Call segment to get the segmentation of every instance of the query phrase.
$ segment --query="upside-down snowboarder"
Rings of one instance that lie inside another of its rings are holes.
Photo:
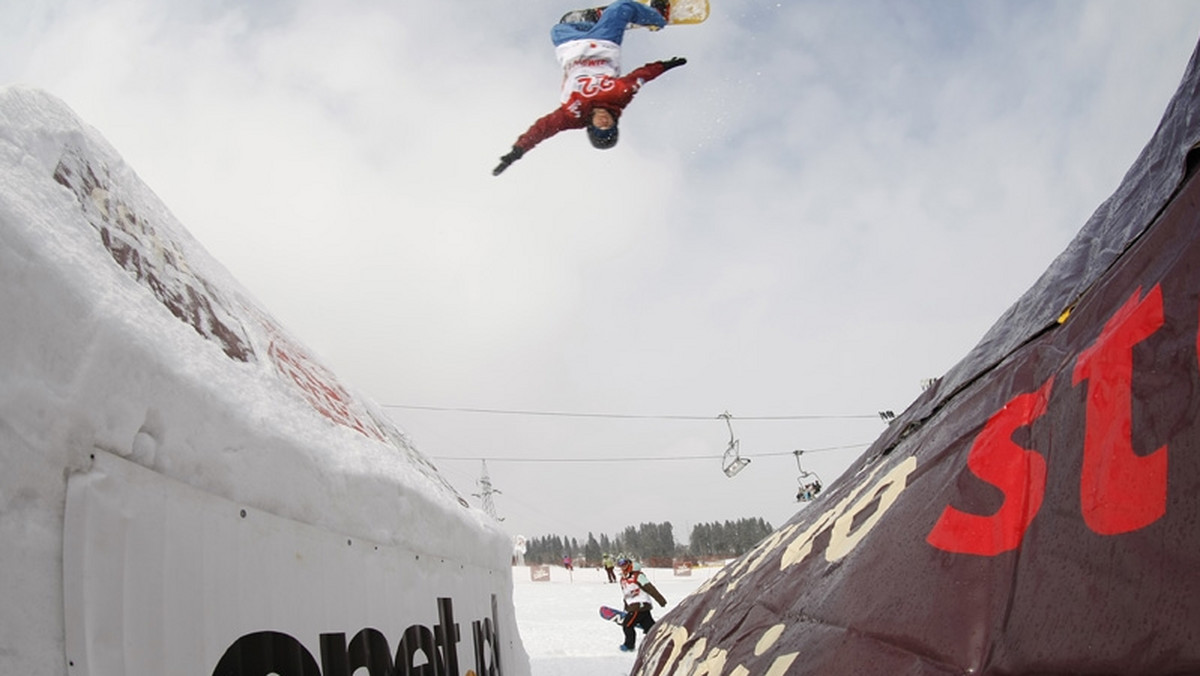
[[[580,22],[560,22],[551,29],[551,36],[557,59],[563,70],[561,105],[551,113],[540,118],[514,143],[511,151],[503,156],[492,173],[497,176],[540,142],[564,130],[585,128],[592,145],[599,149],[611,149],[618,141],[618,122],[621,114],[643,84],[658,77],[668,70],[686,64],[686,59],[678,57],[646,64],[622,77],[620,64],[621,46],[626,28],[631,24],[644,26],[656,30],[666,25],[670,10],[667,0],[654,0],[649,6],[630,0],[616,0],[601,11],[598,18],[593,15]]]

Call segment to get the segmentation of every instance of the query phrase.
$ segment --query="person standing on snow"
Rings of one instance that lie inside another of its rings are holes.
[[[556,57],[564,72],[559,108],[536,121],[514,144],[511,151],[502,157],[492,174],[497,176],[539,143],[563,130],[585,128],[592,145],[598,149],[609,149],[617,143],[619,117],[643,84],[658,77],[668,70],[686,64],[686,59],[678,57],[646,64],[621,78],[620,52],[624,33],[629,24],[646,26],[656,31],[664,26],[669,12],[668,0],[652,0],[651,7],[632,0],[616,0],[602,10],[596,21],[556,24],[551,31]]]
[[[620,584],[624,599],[624,606],[627,616],[623,622],[625,641],[620,647],[620,651],[627,652],[635,650],[636,640],[635,629],[640,627],[644,634],[652,627],[655,621],[651,613],[652,606],[651,599],[657,601],[663,608],[668,603],[651,582],[639,565],[625,557],[617,559],[617,566],[621,569]]]

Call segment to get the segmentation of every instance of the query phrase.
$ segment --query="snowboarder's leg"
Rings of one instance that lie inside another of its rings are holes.
[[[607,40],[620,44],[627,26],[631,24],[658,27],[665,26],[665,20],[659,12],[648,6],[634,0],[616,0],[605,9],[589,37]]]
[[[623,625],[625,641],[621,647],[623,651],[631,651],[635,648],[636,642],[636,638],[635,629],[636,625],[634,621],[637,615],[637,611],[630,611],[631,615],[626,620]]]
[[[554,25],[551,30],[551,35],[552,43],[556,46],[568,41],[582,39],[589,39],[591,30],[595,24],[583,23],[560,23]]]
[[[658,28],[665,25],[665,19],[659,11],[634,0],[617,0],[606,7],[596,22],[557,23],[553,26],[551,32],[552,43],[556,46],[568,41],[578,39],[599,39],[621,44],[627,27],[630,23]]]

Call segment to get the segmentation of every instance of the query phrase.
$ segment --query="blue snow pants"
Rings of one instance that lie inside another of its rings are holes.
[[[581,23],[555,24],[551,30],[551,39],[555,46],[572,40],[587,39],[599,39],[621,44],[627,25],[631,23],[635,24],[661,27],[666,24],[661,14],[648,6],[634,0],[615,0],[603,12],[596,23]]]

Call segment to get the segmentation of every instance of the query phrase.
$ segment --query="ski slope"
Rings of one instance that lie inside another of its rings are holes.
[[[533,676],[622,676],[630,673],[637,653],[621,653],[617,647],[624,639],[620,626],[599,618],[598,609],[601,604],[621,608],[621,594],[618,584],[607,583],[604,570],[576,568],[571,574],[560,566],[551,566],[551,579],[547,582],[532,582],[528,566],[514,566],[513,571],[513,590],[517,624],[526,650],[529,655]],[[671,569],[647,569],[646,574],[669,602],[665,608],[655,608],[654,616],[657,620],[717,572],[718,568],[697,568],[688,577],[676,577]],[[644,642],[639,631],[638,649]]]

